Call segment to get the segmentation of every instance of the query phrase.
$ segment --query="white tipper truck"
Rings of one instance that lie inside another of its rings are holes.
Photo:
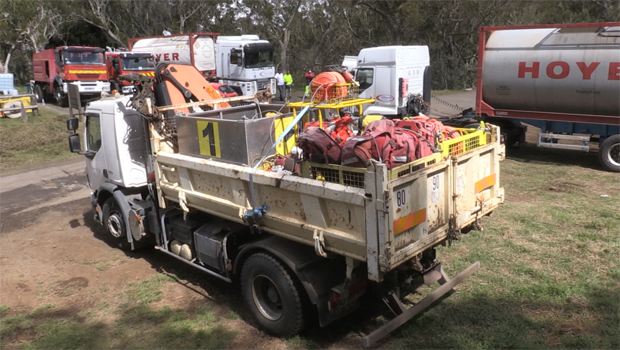
[[[168,63],[192,65],[202,73],[204,77],[211,81],[229,85],[240,95],[254,95],[262,91],[268,91],[272,94],[276,93],[274,60],[273,55],[273,45],[267,40],[260,39],[258,35],[220,36],[214,33],[189,33],[187,34],[175,34],[164,36],[133,38],[129,39],[128,46],[132,52],[152,53],[157,63]]]
[[[318,315],[319,325],[324,326],[356,310],[365,298],[378,297],[394,312],[395,318],[362,338],[363,346],[370,346],[442,297],[480,267],[477,261],[451,279],[447,277],[435,255],[435,247],[459,238],[460,234],[479,225],[479,219],[489,214],[504,201],[504,191],[500,184],[500,161],[504,156],[504,147],[498,140],[499,128],[489,125],[473,132],[467,140],[456,139],[441,145],[444,151],[417,161],[421,166],[407,167],[406,171],[388,169],[385,163],[371,161],[366,168],[350,168],[331,165],[338,175],[356,175],[356,184],[345,184],[330,180],[326,171],[320,178],[270,170],[264,166],[278,143],[296,131],[295,127],[312,109],[311,105],[299,110],[288,110],[280,105],[257,104],[216,109],[227,100],[205,101],[195,97],[206,81],[182,75],[179,65],[171,64],[155,72],[155,81],[141,76],[143,87],[135,96],[108,96],[86,106],[84,135],[77,134],[78,118],[68,118],[67,127],[74,132],[69,138],[71,151],[84,154],[94,217],[122,247],[134,249],[153,244],[159,251],[224,281],[239,283],[243,298],[260,328],[271,335],[292,336],[306,327],[310,315]],[[405,307],[401,300],[424,284],[430,285],[437,282],[441,285],[412,308]],[[192,102],[178,104],[179,95]],[[169,101],[174,105],[162,105],[161,101]]]

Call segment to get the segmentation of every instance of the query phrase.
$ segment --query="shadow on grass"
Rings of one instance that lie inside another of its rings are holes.
[[[616,329],[620,329],[620,290],[599,288],[592,290],[587,304],[571,303],[556,305],[536,302],[536,290],[532,289],[532,296],[524,300],[512,300],[480,294],[471,296],[461,295],[445,299],[431,310],[410,321],[374,347],[378,349],[409,349],[413,348],[438,349],[581,349],[620,348],[620,335],[616,335]],[[245,322],[254,325],[252,317],[245,306],[237,284],[229,284],[207,275],[165,255],[159,254],[153,249],[146,248],[133,252],[126,252],[127,257],[147,260],[157,272],[169,274],[179,283],[199,294],[212,298],[218,305],[241,316]],[[334,347],[348,349],[361,348],[361,334],[368,334],[386,321],[376,319],[386,311],[379,303],[368,300],[356,312],[323,328],[314,323],[298,337],[302,349],[319,349]],[[152,328],[158,328],[162,322],[175,317],[172,311],[146,311],[135,307],[124,313],[121,322],[134,332],[144,326],[146,334]],[[95,236],[114,248],[117,244],[87,212],[83,218]],[[574,321],[582,314],[591,316],[580,321]],[[199,335],[189,335],[190,340]],[[215,330],[226,334],[224,329]],[[187,311],[196,305],[189,305]]]
[[[523,300],[496,298],[484,295],[462,296],[465,300],[447,300],[437,306],[431,311],[411,321],[396,332],[386,345],[390,348],[424,348],[431,349],[466,348],[525,348],[529,349],[550,348],[594,348],[617,349],[620,345],[617,333],[619,322],[617,311],[620,307],[618,290],[595,288],[589,294],[588,300],[584,303],[567,301],[562,303],[537,302],[535,294]]]
[[[597,152],[585,152],[555,149],[550,149],[540,148],[533,144],[528,143],[519,148],[515,147],[506,147],[507,153],[507,159],[523,163],[538,164],[555,164],[565,166],[576,166],[589,169],[600,170],[604,170],[599,161]]]
[[[490,287],[474,286],[472,292],[459,291],[428,312],[410,321],[378,345],[383,348],[620,348],[617,332],[620,323],[617,312],[620,308],[618,283],[611,285],[590,287],[585,298],[576,301],[567,296],[554,297],[550,303],[537,285],[522,285],[518,296],[511,298],[493,292]],[[235,336],[235,331],[210,320],[206,315],[212,311],[195,312],[209,302],[196,301],[179,309],[163,308],[156,309],[149,306],[130,303],[114,313],[115,324],[95,322],[73,309],[48,309],[17,315],[11,310],[2,313],[2,348],[10,349],[19,347],[38,348],[222,348]],[[244,304],[237,285],[226,283],[192,268],[151,248],[125,253],[128,258],[146,260],[156,272],[165,273],[196,293],[212,299],[227,313],[233,311],[249,324],[254,324]],[[381,312],[377,305],[364,302],[360,310],[324,328],[314,325],[298,337],[300,345],[307,348],[361,348],[361,332],[367,334],[383,322],[375,319]],[[83,210],[83,220],[95,238],[104,242],[112,249],[116,248],[116,241],[93,219],[89,210]],[[19,345],[22,340],[33,341]]]
[[[144,259],[152,266],[153,270],[170,276],[178,283],[198,294],[207,297],[225,309],[231,311],[240,316],[243,321],[251,325],[256,326],[254,319],[244,303],[238,281],[228,283],[208,275],[182,262],[165,255],[150,247],[145,247],[135,251],[123,251],[129,259]],[[321,344],[342,343],[343,339],[352,333],[351,348],[360,348],[360,338],[356,334],[363,328],[373,323],[373,318],[383,310],[381,306],[373,302],[373,308],[365,307],[351,315],[330,325],[326,328],[319,327],[317,322],[311,325],[300,337],[303,347],[314,348],[313,344]],[[99,223],[95,222],[89,210],[83,214],[84,224],[92,231],[94,237],[102,241],[112,249],[118,249],[118,241],[109,235]],[[165,314],[166,309],[159,312],[149,314],[145,322],[153,322],[153,326],[173,316]],[[147,311],[140,307],[128,309],[124,314],[129,317],[146,318],[135,316]],[[200,301],[187,306],[186,311],[198,307],[206,302]],[[141,327],[142,321],[135,324],[128,322],[127,327],[134,329]]]
[[[235,332],[218,325],[212,325],[214,318],[207,312],[189,317],[184,310],[174,310],[167,308],[154,309],[145,304],[122,310],[115,324],[111,325],[103,322],[90,322],[88,318],[76,316],[74,310],[48,308],[44,310],[37,310],[27,314],[3,315],[1,333],[3,341],[2,349],[22,348],[35,349],[99,349],[108,348],[165,349],[223,349],[235,336]]]
[[[177,283],[210,300],[214,301],[240,316],[247,322],[253,322],[251,315],[245,307],[242,298],[239,285],[236,281],[229,283],[209,275],[182,262],[164,254],[154,249],[155,242],[151,242],[151,244],[134,251],[127,250],[123,251],[126,256],[131,259],[139,259],[147,261],[152,267],[154,271],[170,276]],[[95,221],[90,211],[84,213],[83,219],[85,226],[89,228],[95,238],[100,240],[106,244],[112,249],[118,249],[118,240],[107,233],[104,227]]]

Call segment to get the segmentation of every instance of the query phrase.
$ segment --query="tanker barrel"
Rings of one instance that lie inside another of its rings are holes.
[[[595,24],[590,27],[577,30],[563,30],[552,28],[518,29],[503,29],[492,32],[486,42],[482,67],[482,93],[483,101],[494,108],[499,109],[592,115],[615,116],[620,115],[620,62],[618,53],[620,49],[620,37],[614,34],[617,27],[600,27]]]

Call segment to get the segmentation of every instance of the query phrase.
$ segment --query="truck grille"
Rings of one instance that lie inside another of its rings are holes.
[[[78,80],[96,80],[99,78],[99,74],[78,74],[76,75]],[[82,83],[83,86],[86,83]]]
[[[268,89],[270,84],[269,85],[269,80],[258,80],[257,83],[257,89],[260,91],[266,90]]]

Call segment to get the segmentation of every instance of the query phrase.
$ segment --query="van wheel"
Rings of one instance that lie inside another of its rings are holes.
[[[114,197],[110,197],[105,202],[103,206],[103,223],[106,230],[118,243],[118,247],[122,249],[127,249],[129,245],[126,238],[127,234],[124,217],[120,208]]]
[[[40,103],[42,102],[43,98],[43,92],[40,86],[41,85],[35,85],[34,90],[35,97],[37,102]]]
[[[599,158],[601,163],[607,170],[615,172],[620,172],[620,134],[616,134],[608,137],[601,143],[599,151]]]
[[[303,328],[305,324],[305,314],[303,309],[301,288],[296,280],[282,264],[272,256],[265,253],[257,253],[247,259],[242,268],[241,280],[242,294],[246,303],[261,329],[270,334],[282,337],[288,337],[298,334]]]

